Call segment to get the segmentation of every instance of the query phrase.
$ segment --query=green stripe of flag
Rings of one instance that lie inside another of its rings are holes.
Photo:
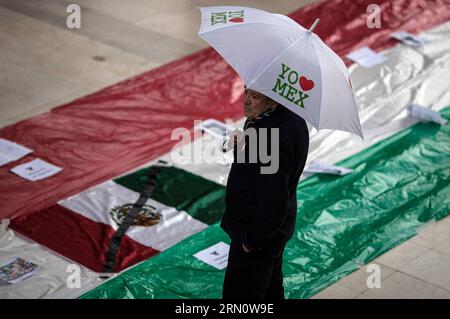
[[[287,298],[308,298],[387,251],[416,234],[418,228],[426,222],[446,216],[450,211],[450,124],[443,126],[427,123],[418,123],[339,163],[355,170],[352,174],[340,177],[315,175],[301,182],[298,188],[299,208],[295,234],[285,250],[283,270],[285,277],[284,284]],[[175,246],[123,273],[86,294],[81,298],[220,298],[222,287],[224,271],[219,271],[195,259],[192,255],[220,241],[229,240],[216,223],[204,231],[186,239]],[[450,120],[450,107],[441,112],[444,117]]]
[[[220,220],[223,215],[225,206],[224,200],[225,192],[225,188],[221,185],[197,175],[175,167],[164,167],[157,176],[157,184],[152,195],[152,199],[168,206],[174,207],[178,210],[183,210],[190,214],[193,218],[210,225]],[[140,193],[147,180],[147,175],[151,167],[148,167],[114,180],[117,183],[132,190]]]

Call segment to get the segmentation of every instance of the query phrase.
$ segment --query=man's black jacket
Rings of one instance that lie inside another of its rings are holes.
[[[225,197],[226,209],[220,226],[225,230],[232,240],[244,243],[251,251],[260,251],[268,255],[277,256],[281,254],[286,243],[292,236],[294,231],[297,208],[296,190],[299,179],[305,165],[309,144],[309,134],[307,126],[303,119],[284,107],[278,106],[274,111],[253,123],[259,141],[261,137],[261,128],[267,128],[268,134],[267,142],[270,154],[271,148],[271,128],[279,128],[279,167],[275,174],[261,174],[260,168],[264,165],[259,157],[257,163],[249,163],[247,159],[245,163],[237,163],[237,153],[242,151],[249,152],[249,143],[235,147],[234,153],[235,157],[228,178]]]

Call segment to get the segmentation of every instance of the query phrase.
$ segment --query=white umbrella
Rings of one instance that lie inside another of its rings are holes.
[[[318,21],[308,30],[286,16],[248,7],[228,6],[201,7],[201,25],[198,35],[209,43],[234,69],[244,81],[248,87],[269,97],[283,105],[309,122],[317,129],[334,129],[354,133],[362,137],[360,121],[348,71],[341,58],[330,49],[317,35],[312,32]]]

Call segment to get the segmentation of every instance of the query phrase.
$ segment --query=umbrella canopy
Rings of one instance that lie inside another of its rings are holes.
[[[344,63],[312,30],[306,29],[288,17],[280,14],[275,14],[254,8],[234,6],[220,6],[218,7],[201,7],[201,25],[198,35],[210,44],[234,69],[244,81],[248,87],[269,97],[291,110],[309,122],[317,129],[332,129],[350,132],[362,137],[360,121],[348,71]]]

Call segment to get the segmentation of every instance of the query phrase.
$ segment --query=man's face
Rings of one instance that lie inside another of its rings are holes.
[[[245,91],[244,96],[244,114],[247,118],[256,116],[260,114],[268,109],[268,105],[269,99],[264,95],[256,91],[244,87]]]

